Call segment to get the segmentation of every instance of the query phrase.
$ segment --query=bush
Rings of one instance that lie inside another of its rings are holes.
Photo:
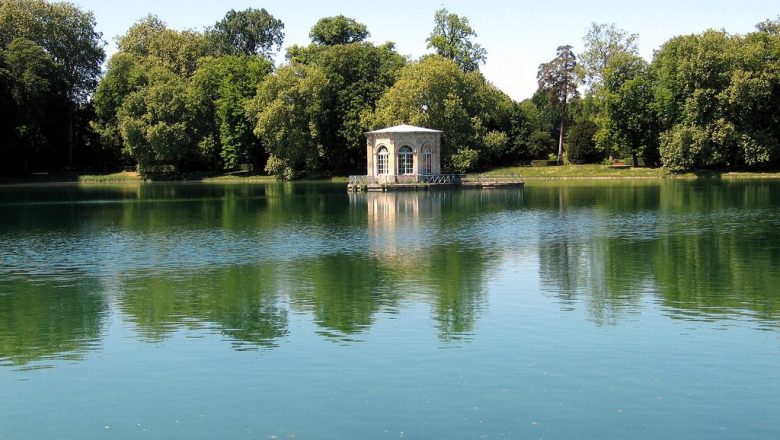
[[[600,162],[602,158],[601,154],[597,149],[594,137],[599,128],[593,121],[585,120],[574,125],[570,130],[567,136],[567,142],[566,149],[568,160],[573,164],[596,163]]]

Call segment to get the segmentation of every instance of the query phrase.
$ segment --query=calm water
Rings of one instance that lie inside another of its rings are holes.
[[[281,184],[242,186],[184,185],[0,188],[0,439],[89,438],[427,439],[552,438],[770,439],[780,437],[780,182],[669,182],[530,184],[524,190],[348,195],[343,185]]]

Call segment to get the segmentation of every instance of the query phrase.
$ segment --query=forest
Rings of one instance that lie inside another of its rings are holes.
[[[638,36],[611,24],[593,23],[584,34],[581,53],[564,43],[538,69],[538,89],[532,98],[517,102],[489,82],[479,70],[489,56],[467,18],[442,9],[434,13],[427,42],[430,53],[414,60],[398,53],[393,43],[374,44],[366,25],[346,16],[324,17],[312,25],[309,44],[286,47],[281,64],[273,63],[284,43],[284,23],[264,9],[231,10],[211,26],[201,30],[175,30],[153,14],[139,20],[117,39],[117,51],[106,61],[106,45],[92,13],[69,3],[40,0],[0,0],[0,177],[45,172],[105,172],[136,169],[145,177],[169,173],[222,173],[245,168],[287,179],[365,173],[365,131],[402,123],[443,129],[443,167],[450,172],[465,172],[541,159],[572,164],[626,161],[635,166],[662,167],[672,173],[703,170],[776,168],[780,163],[780,17],[760,22],[751,34],[733,34],[721,29],[671,38],[656,50],[651,63],[638,55]]]

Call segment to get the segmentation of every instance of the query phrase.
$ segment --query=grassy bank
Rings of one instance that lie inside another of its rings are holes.
[[[499,167],[484,173],[488,175],[518,174],[528,181],[545,181],[586,179],[591,180],[604,180],[615,179],[619,180],[676,178],[689,179],[703,178],[726,179],[780,179],[780,171],[735,171],[723,172],[711,171],[696,173],[670,174],[659,168],[648,168],[614,167],[606,165],[566,165],[562,166],[534,167]],[[0,184],[41,184],[64,183],[95,184],[128,184],[145,182],[136,171],[102,174],[84,174],[68,173],[31,175],[26,177],[0,180]],[[155,181],[182,181],[226,184],[231,183],[268,183],[277,181],[276,177],[249,173],[229,173],[222,175],[205,175],[193,174],[171,178],[156,179]],[[318,179],[317,182],[333,182],[346,184],[348,180],[344,175],[327,179]]]
[[[562,166],[534,167],[502,167],[487,171],[487,175],[518,174],[527,180],[558,180],[581,179],[651,179],[670,178],[687,179],[704,178],[729,179],[780,178],[780,171],[751,171],[747,172],[739,171],[715,171],[693,172],[681,174],[669,174],[661,168],[646,168],[616,167],[605,165],[566,165]]]

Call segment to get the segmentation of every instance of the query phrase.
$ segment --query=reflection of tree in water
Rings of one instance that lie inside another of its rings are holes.
[[[66,284],[46,280],[33,283],[20,281],[5,281],[0,284],[0,361],[5,359],[16,365],[25,365],[37,361],[59,359],[81,359],[87,351],[95,348],[101,337],[101,333],[107,313],[107,305],[98,280],[84,277]]]
[[[251,266],[247,265],[226,267],[185,275],[168,273],[128,278],[123,281],[120,307],[125,316],[138,327],[140,334],[149,340],[158,341],[180,328],[214,328],[240,344],[247,343],[262,347],[274,346],[276,340],[287,334],[288,313],[281,303],[279,282],[274,265]]]
[[[484,275],[488,262],[484,246],[480,241],[468,242],[481,234],[471,229],[480,229],[480,218],[492,212],[501,211],[522,204],[522,191],[447,191],[371,193],[352,197],[352,203],[367,203],[368,217],[372,240],[372,251],[376,255],[376,262],[394,275],[400,288],[408,292],[423,291],[432,303],[441,338],[445,340],[459,339],[473,332],[476,320],[484,301]]]
[[[595,321],[601,323],[618,321],[626,311],[638,310],[641,297],[645,292],[656,292],[672,317],[684,319],[717,319],[734,315],[748,314],[775,325],[780,317],[780,309],[776,286],[780,285],[780,234],[769,211],[780,205],[780,196],[761,182],[717,184],[712,182],[679,182],[671,181],[646,191],[634,188],[593,196],[593,188],[556,188],[541,193],[557,193],[557,198],[535,195],[535,201],[552,210],[560,233],[543,234],[539,249],[542,288],[558,297],[566,307],[573,308],[580,301],[586,302]],[[604,230],[577,232],[584,224],[583,217],[601,215],[599,223],[607,226]],[[590,200],[593,204],[585,208],[581,199]],[[654,215],[641,215],[647,206]]]
[[[374,315],[380,311],[395,313],[399,296],[398,285],[403,275],[375,258],[354,254],[335,254],[293,262],[290,268],[291,279],[295,280],[295,285],[292,289],[292,303],[299,310],[312,313],[316,323],[323,328],[325,336],[342,339],[347,335],[354,335],[366,330],[374,323]]]
[[[477,318],[485,303],[484,281],[487,262],[487,257],[481,249],[459,246],[454,243],[444,246],[435,246],[428,250],[428,258],[421,264],[423,284],[432,288],[432,300],[441,338],[445,340],[461,339],[474,331]]]

